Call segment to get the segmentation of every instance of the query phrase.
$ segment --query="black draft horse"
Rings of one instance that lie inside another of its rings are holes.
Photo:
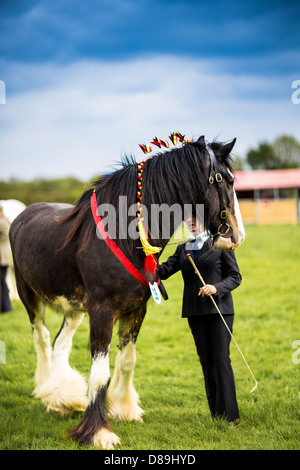
[[[91,195],[95,191],[98,205],[111,204],[119,217],[119,196],[126,196],[128,207],[136,202],[138,165],[135,161],[128,159],[119,170],[99,179],[92,188],[85,191],[74,207],[64,204],[39,203],[29,206],[11,224],[10,235],[18,293],[29,314],[37,353],[36,386],[33,394],[43,400],[49,410],[54,410],[64,413],[72,409],[85,411],[82,420],[69,434],[81,444],[92,444],[110,450],[121,441],[111,429],[105,411],[107,389],[110,406],[108,413],[113,418],[142,421],[143,410],[138,406],[138,395],[134,388],[132,380],[136,358],[135,347],[138,334],[146,312],[146,305],[150,295],[149,288],[136,280],[120,262],[103,240],[97,234],[90,204]],[[212,234],[217,233],[220,225],[231,228],[227,236],[234,248],[238,243],[238,229],[234,211],[233,176],[230,170],[230,153],[235,141],[225,145],[215,142],[208,144],[216,156],[212,163],[204,138],[200,139],[145,160],[143,176],[143,205],[148,208],[153,204],[181,205],[190,204],[193,208],[198,204],[204,204],[206,226]],[[91,367],[88,386],[82,376],[68,365],[73,336],[87,310],[89,316],[90,327]],[[126,256],[140,272],[144,272],[144,260],[140,240],[127,238],[114,240]],[[50,334],[45,325],[45,306],[48,304],[64,314],[63,323],[52,348],[50,344]],[[114,375],[110,384],[109,351],[113,327],[119,320],[119,342]],[[160,236],[153,240],[149,231],[149,242],[153,245],[163,248],[168,241]],[[222,182],[208,181],[215,169],[222,178]],[[226,219],[220,221],[221,199],[226,211]],[[157,273],[144,276],[150,281],[157,281]],[[223,238],[218,235],[213,238],[216,245]]]

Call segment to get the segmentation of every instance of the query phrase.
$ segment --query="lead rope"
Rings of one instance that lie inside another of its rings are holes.
[[[213,295],[209,295],[224,324],[235,344],[247,367],[250,373],[254,380],[255,384],[253,388],[251,389],[250,393],[257,389],[258,385],[258,383],[251,369],[242,352],[239,346],[229,328],[215,301],[212,296]],[[192,258],[190,254],[188,252],[187,256],[189,260],[194,268],[195,272],[198,276],[204,287],[206,284],[199,271]]]
[[[188,241],[190,241],[189,238],[185,238],[187,239],[183,239],[171,242],[168,242],[167,245],[171,245],[185,243]]]

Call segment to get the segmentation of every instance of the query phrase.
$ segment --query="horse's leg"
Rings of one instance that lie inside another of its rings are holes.
[[[32,320],[33,334],[37,355],[37,366],[35,374],[35,382],[36,386],[33,392],[34,397],[39,397],[39,391],[41,386],[48,378],[51,372],[51,355],[52,351],[50,339],[50,334],[48,330],[45,325],[45,305],[40,299],[36,303],[34,310],[32,310],[25,304],[26,307]]]
[[[120,317],[119,324],[119,342],[118,346],[119,350],[115,363],[115,368],[113,378],[111,382],[108,394],[110,403],[109,415],[113,418],[124,420],[137,420],[143,422],[142,418],[143,410],[138,406],[139,397],[133,385],[133,377],[136,360],[136,356],[135,343],[143,320],[146,312],[146,307],[127,315]]]
[[[37,366],[35,374],[35,382],[36,386],[33,393],[36,396],[38,396],[40,385],[48,378],[51,371],[51,354],[52,352],[50,340],[50,334],[45,325],[45,304],[42,300],[30,287],[25,281],[18,268],[17,264],[15,262],[15,276],[18,293],[27,311],[33,330],[33,334],[37,355]]]
[[[72,339],[76,330],[79,326],[84,316],[82,313],[72,313],[71,315],[65,316],[63,324],[61,329],[55,340],[52,355],[52,366],[50,375],[44,382],[39,389],[39,396],[47,406],[47,411],[53,410],[66,414],[69,410],[84,411],[87,405],[87,387],[84,378],[75,370],[70,367],[69,362],[69,356],[72,345]]]
[[[88,310],[90,318],[90,337],[92,361],[88,387],[88,405],[82,420],[74,430],[70,431],[69,436],[72,437],[82,444],[91,444],[102,447],[104,449],[111,449],[121,441],[111,430],[105,412],[106,393],[110,380],[109,353],[114,321],[113,310],[106,304],[101,304],[95,300],[88,302]]]

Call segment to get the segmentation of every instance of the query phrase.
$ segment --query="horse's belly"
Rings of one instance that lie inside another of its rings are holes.
[[[69,298],[63,295],[55,297],[53,301],[52,299],[50,302],[51,307],[66,314],[69,314],[75,311],[80,311],[84,312],[87,310],[86,303],[86,296],[84,295],[77,298],[77,297],[72,296]]]

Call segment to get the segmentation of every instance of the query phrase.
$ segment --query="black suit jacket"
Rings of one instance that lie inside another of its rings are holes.
[[[211,249],[206,241],[196,256],[194,261],[206,284],[213,284],[217,289],[217,293],[213,296],[222,314],[234,314],[234,309],[231,291],[240,285],[242,279],[234,252],[228,252],[218,248]],[[184,288],[182,310],[182,317],[186,317],[198,315],[218,313],[210,298],[206,296],[204,298],[198,295],[202,283],[195,273],[194,269],[186,255],[188,252],[193,253],[192,250],[188,250],[186,243],[178,246],[174,254],[169,257],[167,261],[159,266],[159,275],[162,280],[166,279],[180,270],[182,274],[184,282]]]

